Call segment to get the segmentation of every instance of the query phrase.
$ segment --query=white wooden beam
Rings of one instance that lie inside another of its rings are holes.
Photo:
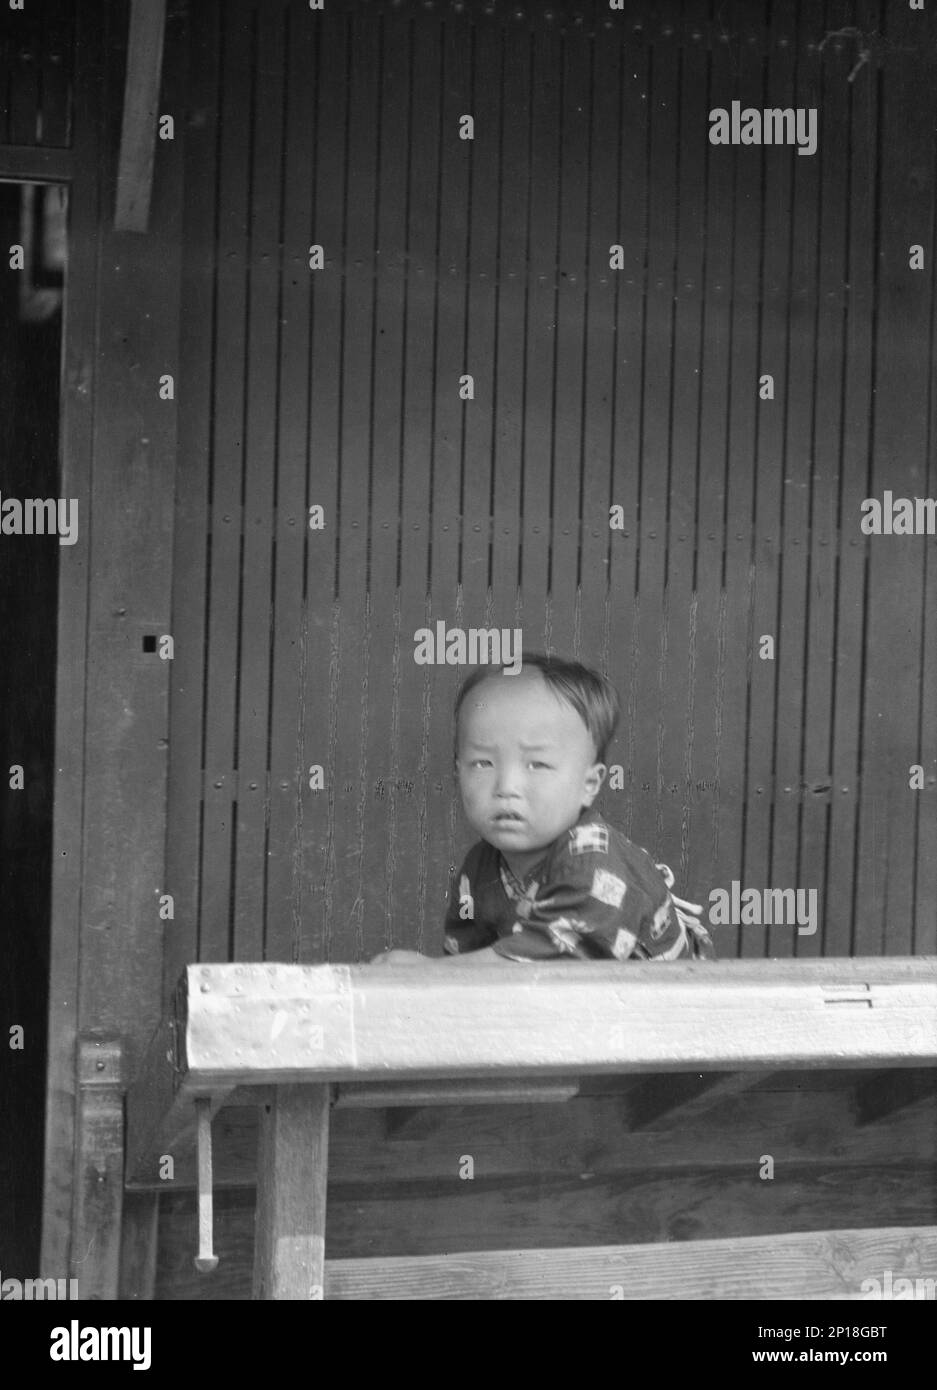
[[[178,1057],[186,1086],[207,1089],[245,1084],[315,1081],[363,1081],[575,1075],[581,1072],[732,1071],[780,1067],[926,1065],[937,1058],[937,961],[921,958],[910,965],[882,961],[803,963],[801,970],[778,972],[766,961],[754,972],[736,962],[651,964],[587,963],[480,967],[470,973],[449,967],[202,965],[187,968],[187,1010]]]

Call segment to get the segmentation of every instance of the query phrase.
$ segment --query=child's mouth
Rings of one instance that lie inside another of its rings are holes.
[[[512,812],[502,812],[496,814],[493,819],[495,824],[502,828],[510,826],[521,826],[525,823],[522,817],[518,813]]]

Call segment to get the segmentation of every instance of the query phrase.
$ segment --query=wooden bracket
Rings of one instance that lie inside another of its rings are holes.
[[[78,1076],[79,1083],[77,1173],[73,1219],[74,1235],[70,1276],[78,1280],[81,1299],[115,1300],[118,1294],[123,1186],[124,1121],[122,1047],[116,1038],[80,1038],[79,1043]]]

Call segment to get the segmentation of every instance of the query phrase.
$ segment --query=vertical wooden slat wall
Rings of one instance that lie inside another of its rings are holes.
[[[864,497],[934,495],[934,17],[872,0],[640,4],[414,3],[202,0],[195,7],[186,153],[185,291],[176,538],[169,867],[177,914],[167,938],[167,980],[189,959],[360,960],[393,943],[437,950],[449,876],[468,842],[452,780],[451,706],[462,670],[414,664],[414,633],[425,626],[522,628],[525,651],[550,648],[605,668],[621,690],[624,717],[609,760],[625,769],[602,809],[675,871],[687,897],[731,886],[819,889],[820,930],[814,938],[782,926],[721,929],[721,955],[917,952],[937,949],[934,537],[863,536],[858,505]],[[708,111],[731,105],[818,107],[819,148],[710,145]],[[926,246],[926,270],[908,268],[913,243]],[[759,658],[761,635],[775,637],[775,660]],[[924,764],[925,790],[908,787],[914,763]],[[774,400],[758,393],[764,373],[774,376]],[[624,508],[623,529],[609,529],[611,506]]]

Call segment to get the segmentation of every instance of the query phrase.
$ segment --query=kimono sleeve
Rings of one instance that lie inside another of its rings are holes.
[[[444,924],[444,949],[446,954],[461,954],[482,949],[492,944],[497,939],[497,932],[494,926],[476,918],[475,894],[473,890],[474,874],[477,856],[470,850],[459,872],[452,880],[447,911]]]

